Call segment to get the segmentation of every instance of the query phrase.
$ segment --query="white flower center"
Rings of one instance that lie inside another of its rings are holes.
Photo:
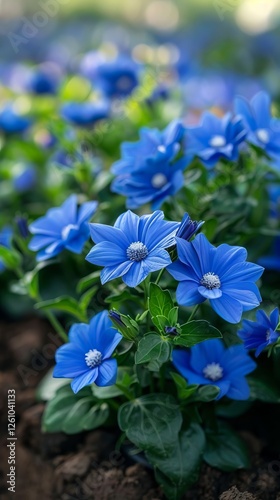
[[[157,148],[160,153],[166,153],[166,147],[163,145],[159,145],[158,148]]]
[[[209,143],[211,147],[217,148],[222,147],[226,145],[226,138],[221,135],[216,135],[212,137]]]
[[[63,240],[67,240],[68,237],[71,230],[73,229],[78,230],[79,228],[78,226],[73,224],[70,224],[66,226],[62,229],[62,231],[61,235]]]
[[[168,181],[167,177],[163,174],[162,173],[158,173],[153,176],[151,180],[151,183],[154,188],[160,188],[164,186],[167,182]]]
[[[100,365],[102,360],[102,353],[99,351],[95,349],[90,349],[85,355],[85,360],[88,367],[93,368]]]
[[[269,134],[268,130],[264,129],[259,129],[256,131],[256,135],[258,139],[262,142],[266,144],[269,142]]]
[[[146,258],[148,254],[148,250],[146,246],[146,245],[139,241],[138,242],[134,242],[128,247],[126,252],[129,259],[135,261],[140,261]]]
[[[209,364],[203,369],[203,373],[205,377],[213,381],[216,381],[222,378],[223,374],[223,368],[217,363],[213,362]]]
[[[200,279],[200,284],[208,289],[212,290],[212,289],[221,287],[221,283],[218,275],[214,274],[213,272],[209,272],[209,273],[204,274],[201,280]]]

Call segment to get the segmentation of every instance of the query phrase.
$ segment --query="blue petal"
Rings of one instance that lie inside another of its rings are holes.
[[[76,323],[71,326],[68,336],[70,345],[75,344],[85,353],[91,348],[91,344],[89,334],[89,325],[85,323]]]
[[[271,324],[273,329],[276,330],[277,327],[279,322],[279,312],[278,308],[276,308],[271,312],[270,317]]]
[[[128,239],[128,235],[119,229],[108,225],[102,224],[92,223],[94,224],[89,224],[91,236],[93,241],[97,244],[106,241],[116,244],[122,248],[127,249],[132,241]]]
[[[235,345],[228,348],[221,359],[221,362],[224,368],[225,373],[229,377],[233,376],[235,377],[247,375],[247,374],[252,372],[256,367],[256,363],[251,359],[243,345]]]
[[[35,235],[30,242],[28,246],[30,250],[35,251],[37,251],[46,246],[56,241],[56,238],[53,236]]]
[[[174,280],[181,281],[186,280],[188,277],[188,267],[179,260],[177,260],[168,266],[167,271],[176,279]]]
[[[198,280],[199,282],[203,275],[200,260],[194,248],[192,243],[186,241],[181,239],[182,238],[176,238],[177,247],[179,260],[191,268],[196,274]]]
[[[77,377],[71,382],[71,386],[73,391],[75,394],[85,386],[92,384],[96,379],[98,375],[98,368],[90,368],[86,373],[81,375]]]
[[[213,382],[214,381],[209,381],[211,384],[217,386],[220,390],[219,394],[217,395],[216,400],[218,400],[222,398],[222,397],[226,395],[228,396],[228,392],[230,387],[230,381],[228,380],[222,380],[221,378],[221,380]]]
[[[241,378],[231,380],[230,386],[227,395],[230,398],[234,400],[246,400],[249,398],[250,394],[250,389],[248,383],[245,378],[246,377],[239,377]]]
[[[103,356],[103,359],[109,358],[112,354],[119,343],[122,339],[122,335],[114,328],[106,310],[94,316],[90,323],[90,334],[89,334],[93,347],[101,352]]]
[[[133,262],[133,264],[123,277],[123,281],[130,287],[135,287],[139,284],[147,277],[150,272],[150,268],[148,264],[146,264],[145,260],[143,260],[139,262]]]
[[[62,204],[61,208],[61,212],[65,214],[67,218],[68,224],[76,224],[77,220],[77,195],[73,194]]]
[[[257,121],[258,128],[270,128],[271,113],[270,109],[271,105],[271,101],[269,96],[268,93],[264,92],[265,91],[260,91],[253,98],[252,97],[251,104],[254,110]]]
[[[211,306],[219,316],[221,316],[224,320],[234,324],[239,323],[243,312],[243,308],[239,301],[235,299],[224,293],[223,293],[221,297],[217,299],[211,300],[210,301]]]
[[[205,301],[205,299],[199,292],[197,283],[191,280],[185,280],[181,282],[178,285],[176,293],[176,298],[179,305],[188,306],[192,306],[198,304],[199,304]]]
[[[124,262],[128,262],[128,258],[125,251],[116,244],[108,241],[102,241],[92,248],[86,257],[86,260],[93,264],[101,266],[116,266]]]
[[[124,262],[120,264],[117,266],[113,266],[105,267],[102,271],[100,275],[100,277],[102,285],[109,281],[119,277],[121,277],[127,273],[134,264],[134,262],[132,261],[127,261],[129,262]]]
[[[233,266],[239,263],[243,263],[247,257],[247,253],[246,249],[241,247],[235,246],[231,246],[227,244],[222,244],[217,247],[215,255],[213,261],[213,269],[219,276],[222,280],[223,275]]]
[[[55,355],[56,365],[54,371],[54,377],[63,377],[72,378],[81,374],[85,372],[88,368],[85,361],[85,351],[81,350],[77,345],[73,345],[69,343],[58,348]]]
[[[244,309],[249,310],[256,307],[260,304],[258,287],[252,283],[240,282],[238,283],[231,283],[226,285],[222,287],[224,293],[239,301],[242,304]]]
[[[70,251],[77,254],[81,254],[82,251],[86,241],[87,241],[89,234],[88,232],[88,235],[84,232],[81,233],[76,235],[76,237],[66,241],[65,244],[65,248]]]
[[[220,360],[225,352],[225,348],[222,342],[218,339],[211,339],[213,340],[208,340],[198,344],[194,346],[191,350],[191,359],[190,363],[192,368],[197,371],[203,372],[204,368],[209,364],[214,362],[216,363],[220,363]]]
[[[116,383],[117,375],[117,361],[114,359],[110,359],[105,361],[99,366],[98,372],[98,376],[95,381],[96,385],[102,387],[106,386],[113,385]]]
[[[126,235],[130,242],[130,243],[138,241],[141,241],[139,237],[138,230],[138,228],[140,220],[139,216],[129,210],[128,211],[119,216],[116,221],[114,227],[119,229]]]
[[[162,248],[167,248],[176,243],[174,237],[176,233],[177,228],[179,227],[179,223],[163,221],[164,215],[162,211],[158,210],[151,215],[142,216],[140,219],[139,230],[139,240],[146,244],[149,250],[151,250],[159,246]]]
[[[44,235],[54,237],[60,237],[61,235],[61,231],[64,225],[65,225],[65,221],[63,220],[59,220],[53,221],[47,215],[42,217],[41,217],[29,225],[29,229],[32,234]]]
[[[236,264],[228,269],[221,277],[222,285],[229,284],[227,283],[233,282],[244,281],[248,282],[253,281],[257,281],[263,273],[264,268],[255,264],[249,262],[240,263]]]
[[[150,252],[149,253],[145,260],[145,264],[149,267],[150,272],[153,272],[164,268],[170,264],[171,263],[171,259],[169,253],[165,250],[160,248],[156,248]]]
[[[96,201],[92,201],[90,202],[86,202],[84,203],[80,206],[78,215],[77,224],[80,225],[85,222],[89,220],[93,215],[96,211],[98,204]]]
[[[216,299],[222,296],[222,290],[218,288],[211,289],[207,289],[207,288],[203,286],[199,286],[198,289],[199,293],[204,297],[208,299]]]

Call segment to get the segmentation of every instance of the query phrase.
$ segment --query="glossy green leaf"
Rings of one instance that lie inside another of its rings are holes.
[[[160,364],[164,363],[169,359],[171,350],[170,345],[168,341],[161,338],[159,335],[151,333],[143,337],[140,341],[138,345],[137,351],[135,355],[135,363],[138,364],[147,363],[151,361],[155,361]]]
[[[222,336],[219,330],[214,327],[207,321],[203,320],[197,321],[191,321],[181,326],[181,334],[175,337],[173,341],[174,345],[178,345],[186,347],[191,347],[203,341],[215,338],[221,338]]]

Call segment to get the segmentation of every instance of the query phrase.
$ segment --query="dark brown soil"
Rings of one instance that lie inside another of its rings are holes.
[[[53,353],[60,342],[46,323],[37,319],[31,319],[18,324],[0,323],[0,491],[0,499],[6,500],[12,497],[21,500],[88,500],[92,499],[105,500],[162,500],[164,496],[154,481],[152,472],[139,464],[132,464],[126,456],[116,451],[115,444],[116,438],[114,434],[104,430],[99,430],[74,436],[69,436],[62,434],[41,434],[40,425],[44,405],[36,401],[35,389],[41,379],[53,363]],[[252,468],[231,473],[223,473],[206,465],[202,467],[201,476],[198,484],[185,494],[185,500],[280,500],[280,462],[275,455],[269,453],[265,442],[245,430],[242,435],[247,442],[252,456]],[[16,445],[16,493],[7,492],[7,393],[8,389],[16,389],[17,440]]]

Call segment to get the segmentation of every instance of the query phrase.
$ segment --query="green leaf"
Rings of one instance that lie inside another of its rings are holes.
[[[186,490],[198,480],[203,453],[205,445],[205,437],[202,428],[197,424],[192,424],[187,430],[180,433],[177,441],[171,452],[168,456],[156,455],[149,453],[147,456],[155,468],[156,479],[163,489],[166,496],[169,500],[179,500]]]
[[[168,290],[163,291],[157,284],[151,283],[149,289],[149,309],[152,317],[161,316],[165,316],[167,319],[170,311],[174,306],[170,293]]]
[[[155,361],[160,364],[161,364],[169,360],[171,350],[170,345],[168,341],[163,339],[157,334],[148,334],[141,339],[138,345],[137,351],[135,355],[135,364],[147,363],[151,361]]]
[[[177,436],[182,424],[182,416],[179,407],[174,398],[167,394],[149,394],[136,399],[133,401],[125,403],[119,408],[118,418],[119,426],[122,431],[126,432],[128,439],[145,452],[153,452],[165,456],[172,450],[176,442]]]
[[[199,387],[196,393],[192,394],[191,401],[208,402],[215,400],[220,391],[219,387],[212,385],[205,385]]]
[[[19,266],[21,262],[21,256],[15,249],[7,248],[3,246],[0,245],[0,260],[4,265],[6,267],[10,269],[11,269],[15,268]]]
[[[181,326],[181,334],[175,337],[173,341],[175,345],[180,345],[186,347],[191,347],[199,343],[209,339],[218,338],[223,337],[219,330],[214,327],[207,321],[203,320],[198,321],[191,321]]]
[[[172,377],[176,385],[177,390],[178,398],[183,400],[188,398],[194,394],[197,390],[199,386],[194,384],[190,385],[187,382],[183,377],[175,372],[171,372],[170,374]]]
[[[105,300],[105,303],[112,304],[129,301],[134,301],[138,302],[139,298],[135,295],[132,294],[126,290],[124,290],[121,292],[109,295]]]
[[[247,379],[250,389],[250,399],[251,401],[255,400],[259,400],[268,403],[280,403],[280,389],[278,384],[274,380],[270,380],[266,374],[260,374],[258,377],[256,373],[256,376],[249,376]]]
[[[69,386],[70,379],[64,378],[53,378],[53,368],[51,368],[43,378],[39,384],[36,391],[36,398],[41,401],[49,401],[54,398],[55,395],[58,390],[59,389],[64,386]]]
[[[98,289],[98,286],[94,286],[85,292],[82,296],[79,301],[79,306],[85,315],[93,297],[96,293]]]
[[[118,372],[116,384],[110,386],[104,387],[100,387],[94,384],[91,387],[91,391],[95,398],[102,400],[113,398],[123,394],[122,387],[127,387],[133,383],[136,379],[136,375],[134,375],[131,368],[123,367],[119,367]]]
[[[250,467],[250,463],[246,446],[239,436],[224,422],[218,422],[218,429],[210,430],[206,430],[206,449],[203,457],[206,462],[213,467],[215,467],[223,471],[229,472],[237,469]]]
[[[175,326],[177,324],[178,320],[178,307],[173,307],[169,312],[168,319],[169,325],[167,326]]]
[[[77,300],[71,297],[63,296],[50,300],[38,303],[33,307],[40,310],[58,310],[69,313],[75,317],[82,322],[87,322],[87,317],[81,309]]]
[[[77,287],[77,291],[78,293],[82,293],[84,291],[88,288],[95,284],[95,283],[100,282],[100,271],[96,271],[79,280]]]
[[[53,399],[47,403],[43,416],[42,426],[44,432],[64,432],[68,434],[75,434],[87,430],[94,429],[104,424],[109,415],[109,409],[107,404],[98,402],[92,395],[90,387],[83,388],[78,394],[74,394],[70,386],[68,385],[59,389]]]

